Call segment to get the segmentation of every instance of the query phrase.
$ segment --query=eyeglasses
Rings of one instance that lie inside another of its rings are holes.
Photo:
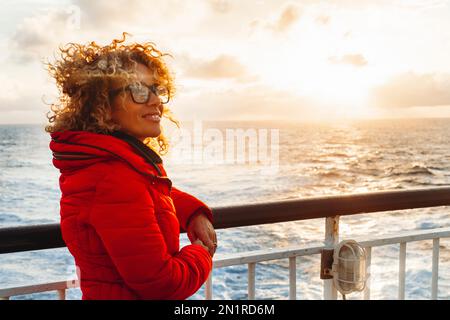
[[[150,98],[150,92],[158,96],[162,104],[166,104],[170,101],[170,96],[169,89],[166,87],[161,85],[155,84],[149,86],[141,82],[131,84],[123,88],[120,88],[110,91],[111,96],[118,94],[121,91],[129,90],[131,92],[131,96],[134,102],[138,104],[144,104],[148,102]]]

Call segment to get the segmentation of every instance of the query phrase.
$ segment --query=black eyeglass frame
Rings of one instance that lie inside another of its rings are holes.
[[[124,87],[120,88],[109,91],[110,97],[112,97],[118,94],[119,92],[124,91],[130,91],[132,99],[135,103],[139,104],[143,104],[147,103],[150,99],[150,94],[147,95],[147,99],[145,101],[141,102],[136,101],[135,97],[134,96],[132,88],[131,87],[135,84],[131,84]],[[162,104],[167,104],[170,100],[170,91],[167,87],[167,101],[162,100],[160,95],[158,95],[157,91],[157,87],[162,86],[157,84],[149,85],[146,84],[141,82],[140,85],[146,87],[154,94],[159,98]]]

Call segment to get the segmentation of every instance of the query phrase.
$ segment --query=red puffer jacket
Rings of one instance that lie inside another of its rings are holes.
[[[198,244],[188,245],[179,250],[179,230],[185,230],[188,219],[195,213],[204,212],[212,223],[213,217],[210,208],[200,200],[175,188],[167,177],[162,163],[157,164],[162,175],[158,176],[155,169],[128,143],[111,135],[96,134],[83,131],[66,131],[51,134],[50,148],[53,152],[53,163],[61,172],[59,183],[62,194],[60,206],[62,236],[75,260],[78,269],[83,300],[96,299],[185,299],[195,293],[206,280],[212,268],[212,260],[207,250]]]

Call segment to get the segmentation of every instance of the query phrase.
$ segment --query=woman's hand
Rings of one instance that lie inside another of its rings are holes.
[[[210,221],[205,214],[198,214],[192,218],[189,223],[187,227],[187,233],[189,240],[193,243],[199,240],[206,246],[212,258],[217,248],[217,238],[216,233],[213,226]]]
[[[200,239],[198,239],[193,242],[191,243],[194,244],[198,244],[200,245],[208,251],[209,251],[209,248],[206,246],[204,244]]]

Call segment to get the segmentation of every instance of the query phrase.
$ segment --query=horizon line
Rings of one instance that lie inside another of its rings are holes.
[[[272,122],[297,123],[309,123],[318,124],[322,123],[325,124],[344,122],[367,121],[375,121],[398,120],[441,120],[450,119],[450,117],[385,117],[381,118],[351,118],[347,119],[323,120],[303,120],[281,119],[216,119],[194,119],[178,120],[181,122],[192,122],[196,121],[211,122]],[[40,125],[45,126],[49,123],[28,122],[20,123],[22,122],[12,123],[1,123],[0,121],[0,126],[15,125]]]

